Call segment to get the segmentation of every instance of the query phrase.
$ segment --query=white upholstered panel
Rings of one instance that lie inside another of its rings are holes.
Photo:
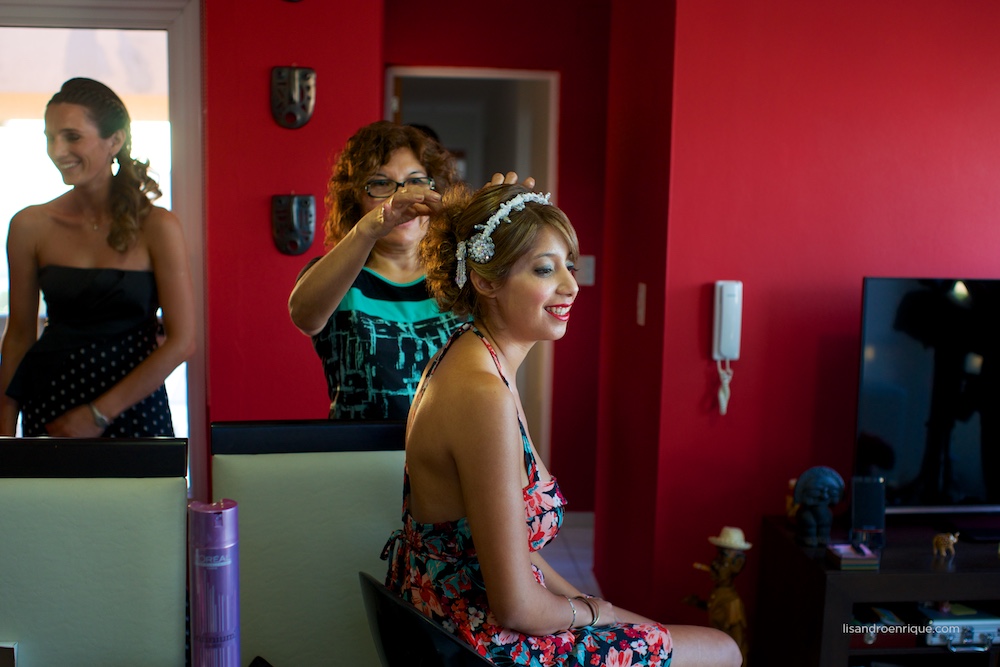
[[[258,654],[276,666],[317,667],[344,665],[377,667],[379,663],[365,615],[357,573],[363,569],[381,580],[387,569],[380,557],[381,550],[392,531],[400,527],[404,451],[214,455],[212,465],[214,499],[231,498],[238,503],[240,543],[241,657],[245,666]]]
[[[131,478],[37,479],[0,479],[0,641],[17,641],[19,667],[47,667],[58,665],[114,667],[177,667],[184,664],[184,618],[186,563],[186,481],[182,478]]]

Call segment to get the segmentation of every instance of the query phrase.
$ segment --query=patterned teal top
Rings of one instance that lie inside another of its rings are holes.
[[[404,284],[388,281],[365,267],[323,329],[311,339],[322,363],[331,402],[329,417],[333,419],[358,420],[363,419],[405,419],[424,368],[455,328],[464,321],[449,312],[442,313],[428,291],[423,278]]]

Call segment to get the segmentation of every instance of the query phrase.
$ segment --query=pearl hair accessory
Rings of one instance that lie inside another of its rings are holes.
[[[457,264],[456,277],[456,282],[459,287],[463,287],[467,280],[466,258],[480,264],[487,262],[494,256],[495,248],[491,235],[501,222],[511,223],[509,215],[513,211],[522,211],[528,201],[545,205],[551,205],[549,192],[543,195],[538,193],[529,192],[519,194],[500,205],[498,209],[485,223],[475,225],[474,229],[479,231],[467,240],[458,242],[456,253]]]

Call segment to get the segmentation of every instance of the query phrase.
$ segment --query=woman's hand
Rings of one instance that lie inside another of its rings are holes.
[[[490,182],[486,185],[499,185],[516,184],[518,181],[518,176],[516,172],[511,171],[504,174],[498,172],[493,175]],[[522,185],[529,189],[534,189],[536,181],[533,177],[526,177]]]
[[[391,196],[377,205],[359,221],[357,227],[359,231],[368,235],[371,240],[375,241],[387,235],[396,227],[418,217],[428,215],[440,208],[441,196],[438,192],[426,189],[413,189],[401,188]]]
[[[44,426],[49,436],[62,437],[100,437],[104,430],[95,423],[92,413],[88,405],[82,405],[71,409]]]

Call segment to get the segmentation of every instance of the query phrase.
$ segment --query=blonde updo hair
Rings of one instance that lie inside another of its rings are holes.
[[[441,211],[432,215],[428,230],[420,246],[422,260],[426,269],[426,285],[442,311],[450,311],[461,317],[469,316],[478,319],[483,315],[484,305],[471,279],[473,271],[489,282],[501,285],[517,261],[530,250],[543,226],[551,227],[561,235],[569,248],[571,261],[575,261],[580,253],[576,232],[568,218],[557,206],[527,201],[523,209],[509,212],[510,223],[501,222],[491,236],[495,247],[494,257],[481,264],[466,258],[466,268],[471,278],[460,289],[456,281],[457,262],[456,249],[459,241],[466,241],[478,231],[474,227],[487,221],[503,203],[517,195],[532,191],[520,185],[489,185],[474,193],[464,186],[456,186],[444,194]]]

